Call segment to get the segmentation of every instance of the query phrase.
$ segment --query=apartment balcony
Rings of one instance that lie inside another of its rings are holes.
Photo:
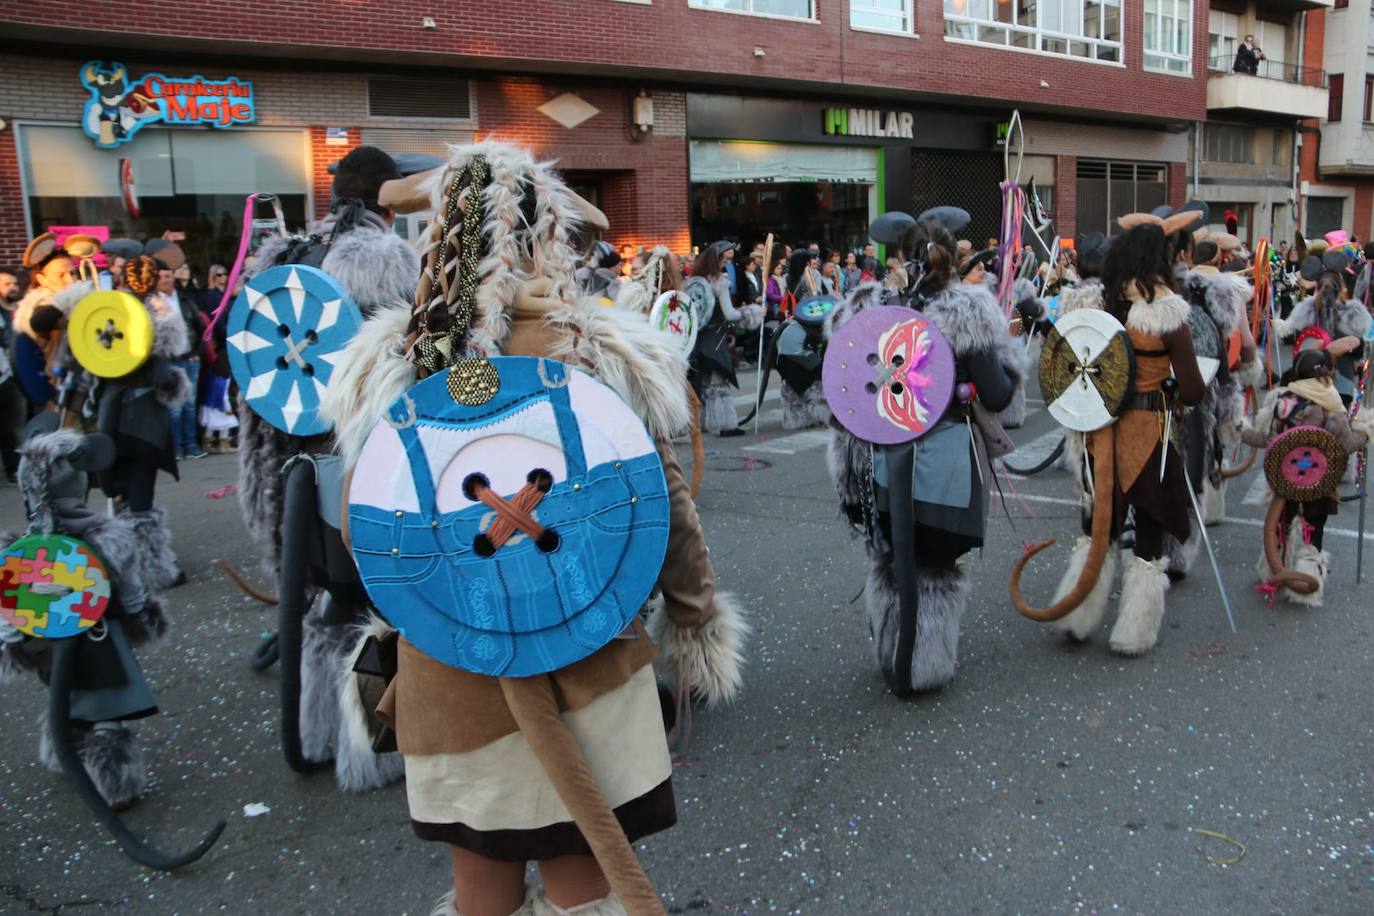
[[[1209,114],[1234,116],[1243,115],[1299,119],[1326,117],[1328,102],[1327,75],[1323,69],[1305,68],[1266,59],[1257,61],[1254,73],[1235,70],[1235,55],[1226,55],[1210,59],[1207,92],[1207,106]]]
[[[1333,9],[1336,0],[1256,0],[1256,5],[1259,9],[1294,13],[1320,9]]]
[[[1321,140],[1318,166],[1321,177],[1374,177],[1374,124],[1344,121],[1336,123],[1322,123],[1321,128]]]

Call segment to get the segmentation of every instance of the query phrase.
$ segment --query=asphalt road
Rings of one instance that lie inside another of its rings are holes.
[[[1068,475],[1055,469],[1016,483],[1005,510],[994,504],[987,549],[969,559],[974,588],[964,623],[958,678],[945,690],[903,702],[889,696],[871,659],[862,608],[863,551],[838,520],[824,465],[824,433],[781,431],[776,409],[767,409],[760,436],[712,440],[700,505],[721,584],[742,594],[755,622],[745,695],[733,709],[696,712],[691,743],[675,772],[680,825],[641,844],[643,860],[671,913],[928,913],[1368,913],[1374,910],[1370,607],[1354,583],[1355,513],[1351,505],[1327,528],[1333,571],[1325,609],[1268,608],[1251,586],[1263,508],[1244,501],[1256,471],[1231,486],[1228,523],[1212,530],[1240,631],[1230,632],[1206,560],[1172,593],[1160,645],[1143,660],[1122,660],[1106,651],[1106,627],[1090,644],[1074,647],[1014,612],[1007,598],[1007,575],[1023,541],[1058,535],[1062,544],[1033,562],[1025,587],[1034,599],[1048,600],[1077,524]],[[49,913],[121,908],[132,913],[425,913],[449,881],[446,849],[412,837],[401,786],[361,796],[340,796],[330,774],[300,777],[287,770],[276,745],[276,672],[252,673],[247,655],[272,624],[272,611],[244,597],[211,563],[220,557],[251,570],[255,562],[233,498],[211,498],[235,478],[235,458],[215,456],[185,465],[183,481],[161,486],[190,584],[168,594],[174,630],[142,659],[162,701],[162,715],[138,725],[151,778],[147,794],[125,819],[166,847],[189,847],[218,816],[230,820],[222,841],[203,861],[172,876],[149,872],[127,860],[90,820],[65,782],[36,763],[36,727],[44,693],[32,679],[5,686],[0,747],[0,911]],[[1053,444],[1050,420],[1035,404],[1030,424],[1012,435],[1033,450]],[[17,490],[0,490],[0,525],[20,522]],[[271,811],[246,818],[252,802]],[[1236,846],[1195,830],[1227,834]]]

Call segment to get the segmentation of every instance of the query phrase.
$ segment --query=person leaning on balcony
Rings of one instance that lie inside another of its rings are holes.
[[[1264,52],[1254,44],[1254,39],[1252,35],[1247,35],[1244,41],[1236,52],[1233,68],[1234,72],[1257,75],[1259,61],[1265,59]]]

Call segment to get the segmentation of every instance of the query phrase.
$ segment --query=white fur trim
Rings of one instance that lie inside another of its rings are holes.
[[[1219,525],[1225,520],[1226,512],[1226,506],[1225,495],[1228,482],[1223,478],[1219,487],[1214,487],[1209,479],[1204,478],[1203,485],[1202,509],[1205,522],[1208,527]]]
[[[404,760],[401,754],[393,752],[379,754],[373,751],[369,732],[367,711],[363,708],[353,669],[367,639],[371,636],[382,638],[391,632],[391,627],[374,614],[358,632],[356,641],[345,657],[344,663],[338,673],[339,728],[335,742],[335,771],[339,788],[346,792],[358,792],[381,788],[404,776]]]
[[[647,628],[660,654],[656,665],[675,689],[681,683],[693,693],[701,696],[709,706],[731,703],[737,698],[743,680],[744,643],[752,630],[736,597],[730,593],[715,592],[713,612],[707,624],[696,630],[674,628],[663,608],[661,598],[655,601],[647,621]]]
[[[337,452],[344,458],[345,467],[352,468],[371,430],[392,403],[416,382],[416,369],[405,355],[405,338],[411,315],[409,305],[396,305],[382,308],[363,324],[340,358],[335,373],[320,403],[320,415],[333,422]]]
[[[191,349],[188,329],[180,309],[173,306],[171,302],[157,293],[150,293],[145,298],[144,303],[153,321],[154,331],[153,353],[172,359],[179,357]]]
[[[1170,584],[1165,569],[1166,559],[1148,561],[1132,555],[1125,563],[1118,617],[1110,638],[1110,646],[1113,652],[1125,656],[1142,656],[1155,646],[1165,610],[1165,596]]]
[[[1159,296],[1151,303],[1141,299],[1133,301],[1127,316],[1127,325],[1143,333],[1161,337],[1185,325],[1189,318],[1190,306],[1183,298],[1175,294]]]
[[[1061,316],[1070,312],[1085,308],[1101,309],[1103,305],[1103,297],[1104,289],[1100,280],[1092,279],[1083,282],[1072,288],[1061,290],[1059,312]]]
[[[1099,578],[1085,600],[1068,615],[1051,623],[1053,629],[1081,642],[1090,638],[1100,625],[1115,580],[1116,551],[1110,548],[1105,557]],[[1071,592],[1082,575],[1092,544],[1091,537],[1081,534],[1073,547],[1070,560],[1051,603],[1056,603]]]
[[[1296,572],[1306,574],[1315,578],[1319,584],[1317,590],[1310,594],[1303,594],[1287,588],[1282,590],[1284,597],[1293,604],[1309,607],[1322,607],[1324,603],[1324,589],[1329,563],[1329,555],[1323,551],[1319,551],[1314,545],[1298,540],[1291,568]]]

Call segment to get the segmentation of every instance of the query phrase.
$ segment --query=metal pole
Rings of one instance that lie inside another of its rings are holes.
[[[1202,539],[1217,581],[1219,590],[1225,611],[1232,633],[1237,632],[1232,609],[1219,566],[1213,547],[1207,532],[1205,523],[1190,480],[1188,476],[1186,462],[1179,462],[1185,478],[1186,489],[1198,524],[1198,532]]]

